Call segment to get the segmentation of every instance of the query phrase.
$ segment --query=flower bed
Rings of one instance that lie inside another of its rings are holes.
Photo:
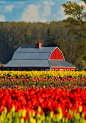
[[[39,120],[44,121],[46,117],[50,118],[46,120],[51,120],[51,121],[55,120],[54,118],[56,118],[56,123],[58,121],[62,121],[63,123],[62,119],[66,120],[66,119],[71,122],[73,121],[71,120],[77,120],[75,121],[80,122],[86,119],[86,90],[81,89],[79,88],[75,89],[71,89],[71,91],[63,89],[62,90],[58,88],[54,89],[53,88],[49,89],[41,88],[43,89],[38,89],[30,88],[32,89],[27,88],[24,92],[20,90],[12,89],[14,90],[8,89],[1,89],[0,92],[0,111],[1,115],[0,117],[5,117],[1,119],[3,123],[5,119],[7,120],[11,120],[11,121],[17,117],[18,119],[22,119],[23,118],[25,122],[31,120],[31,117],[33,117],[33,120]],[[41,118],[44,117],[43,119]],[[15,114],[12,114],[13,113]]]
[[[32,88],[34,86],[36,88],[43,88],[41,87],[50,88],[50,87],[57,88],[71,89],[74,88],[84,88],[82,89],[86,88],[86,77],[81,78],[77,77],[76,78],[74,77],[69,78],[71,77],[59,77],[61,78],[57,77],[53,77],[49,78],[47,77],[43,78],[45,77],[41,77],[27,78],[26,76],[24,77],[20,77],[18,78],[14,77],[10,77],[3,75],[0,79],[0,89],[4,88],[5,89],[9,88],[14,89],[12,88],[21,89],[23,90],[27,88]]]
[[[10,77],[16,77],[17,78],[26,77],[27,79],[30,78],[38,77],[42,77],[46,78],[46,76],[49,80],[51,77],[59,77],[57,78],[66,77],[70,77],[71,78],[72,77],[77,78],[75,77],[81,78],[86,77],[86,71],[0,71],[0,77],[3,78],[3,76]]]
[[[43,71],[39,72],[35,71],[29,72],[22,72],[16,71],[18,72],[13,71],[7,72],[9,71],[5,71],[1,72],[0,70],[0,118],[0,122],[3,123],[8,123],[6,122],[13,123],[40,123],[52,123],[59,122],[64,123],[62,122],[73,123],[82,123],[86,122],[86,76],[86,72],[85,71],[71,72],[66,72],[58,71],[60,72],[48,71]]]

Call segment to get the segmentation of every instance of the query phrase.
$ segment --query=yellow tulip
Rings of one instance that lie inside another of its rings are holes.
[[[21,123],[24,123],[24,118],[21,118]]]
[[[35,119],[32,117],[30,117],[30,123],[36,123],[36,119]]]
[[[23,109],[22,112],[22,117],[25,117],[26,115],[26,109]]]

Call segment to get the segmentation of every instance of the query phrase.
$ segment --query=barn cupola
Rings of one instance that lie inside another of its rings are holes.
[[[36,45],[35,49],[36,48],[41,48],[42,47],[42,43],[41,42],[37,42]]]

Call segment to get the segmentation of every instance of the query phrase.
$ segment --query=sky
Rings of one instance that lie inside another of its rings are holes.
[[[18,21],[33,22],[44,22],[49,21],[47,22],[56,21],[60,21],[67,18],[69,16],[65,15],[64,10],[61,5],[63,4],[61,3],[65,3],[70,0],[24,0],[26,1],[22,0],[6,0],[4,1],[0,1],[0,21],[4,21],[2,22],[9,21],[9,22],[13,21],[20,22]],[[80,4],[85,4],[80,0],[71,0],[69,1],[73,1]]]

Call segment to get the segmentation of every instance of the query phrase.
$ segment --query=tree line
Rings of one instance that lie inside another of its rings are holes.
[[[12,57],[14,52],[17,48],[21,46],[26,47],[35,47],[36,42],[40,41],[41,42],[43,47],[49,46],[50,47],[55,46],[59,47],[62,51],[66,61],[67,61],[74,65],[77,69],[82,70],[86,70],[86,22],[85,17],[86,19],[86,13],[82,10],[84,10],[84,6],[81,6],[73,2],[68,1],[68,2],[61,5],[64,7],[64,11],[66,15],[71,15],[71,16],[64,20],[60,21],[55,21],[43,23],[41,22],[32,22],[34,23],[28,22],[30,23],[24,22],[14,22],[16,21],[9,22],[7,21],[6,23],[0,22],[0,62],[6,64]],[[82,1],[86,2],[84,0]]]

